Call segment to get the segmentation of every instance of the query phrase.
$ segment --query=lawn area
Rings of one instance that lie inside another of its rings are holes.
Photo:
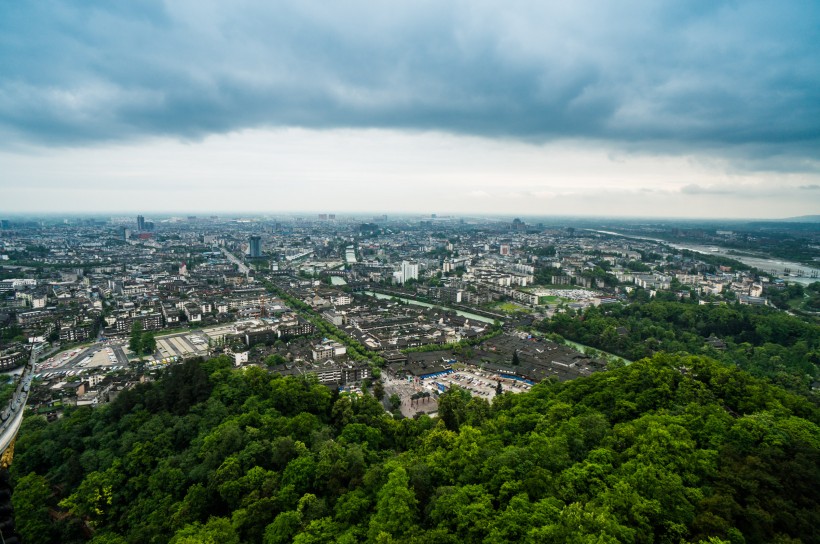
[[[787,303],[790,308],[795,309],[804,309],[804,305],[808,297],[801,297],[803,296],[789,299]]]
[[[547,295],[545,296],[540,296],[539,299],[539,304],[551,304],[560,302],[562,299],[561,297],[554,295]]]
[[[492,307],[492,309],[503,312],[508,313],[520,312],[531,313],[530,309],[526,307],[513,302],[501,302]]]

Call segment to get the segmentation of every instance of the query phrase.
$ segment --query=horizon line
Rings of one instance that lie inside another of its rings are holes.
[[[669,221],[728,221],[733,222],[756,221],[797,221],[803,219],[816,218],[812,222],[820,221],[820,214],[812,214],[784,217],[748,217],[702,216],[636,215],[564,214],[559,213],[538,215],[530,213],[520,214],[509,212],[481,213],[418,211],[363,210],[353,211],[289,210],[248,211],[232,210],[189,210],[161,211],[139,210],[73,211],[43,211],[27,210],[5,211],[0,209],[1,218],[28,217],[85,217],[106,216],[110,219],[119,216],[151,215],[156,217],[167,218],[190,216],[205,219],[216,216],[222,219],[229,217],[248,218],[264,216],[279,215],[296,217],[306,215],[337,215],[336,219],[349,218],[357,218],[362,215],[387,215],[395,217],[419,217],[429,219],[462,218],[481,219],[504,218],[517,218],[540,219],[552,218],[573,219],[638,220]]]

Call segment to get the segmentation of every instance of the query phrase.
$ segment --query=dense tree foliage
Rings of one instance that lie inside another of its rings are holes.
[[[157,382],[140,385],[106,407],[74,409],[52,424],[35,415],[25,420],[13,466],[20,531],[67,543],[87,541],[90,532],[95,543],[234,543],[403,542],[482,543],[815,542],[820,488],[820,432],[817,408],[804,398],[705,357],[659,354],[628,366],[566,383],[541,383],[525,394],[503,393],[492,405],[455,387],[440,399],[441,418],[394,419],[373,396],[340,395],[309,379],[273,375],[259,368],[233,369],[226,357],[176,366]],[[48,522],[47,510],[57,513],[55,522]]]
[[[153,332],[144,332],[142,325],[139,321],[135,321],[132,326],[131,334],[129,338],[128,348],[136,355],[148,355],[154,353],[157,348],[156,340]]]
[[[773,304],[782,309],[791,310],[814,312],[820,311],[820,282],[814,282],[806,286],[796,283],[788,284],[778,290],[773,290],[768,293],[768,297]]]
[[[704,354],[721,361],[739,366],[757,376],[769,378],[792,390],[806,393],[817,378],[820,361],[820,326],[769,308],[726,304],[704,305],[688,302],[653,300],[627,305],[611,305],[590,308],[580,315],[560,314],[540,325],[542,330],[634,360],[649,356],[659,351]]]

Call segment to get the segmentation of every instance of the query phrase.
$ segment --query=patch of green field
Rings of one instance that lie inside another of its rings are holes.
[[[532,311],[530,309],[524,306],[511,302],[502,302],[495,305],[493,309],[507,313],[522,312],[530,313]]]
[[[805,299],[802,297],[796,297],[798,298],[793,298],[788,300],[787,303],[790,308],[795,309],[804,309]]]

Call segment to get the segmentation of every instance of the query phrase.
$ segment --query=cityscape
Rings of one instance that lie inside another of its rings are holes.
[[[388,417],[416,421],[442,420],[453,430],[471,420],[451,406],[453,395],[462,395],[462,410],[490,409],[541,384],[560,384],[635,367],[635,361],[667,352],[697,353],[766,380],[816,404],[820,387],[817,356],[820,301],[817,224],[811,217],[793,222],[696,222],[443,216],[436,214],[405,216],[319,213],[299,216],[174,216],[154,215],[15,219],[3,220],[0,232],[0,365],[8,381],[3,385],[2,445],[9,449],[27,416],[58,424],[84,408],[96,411],[126,403],[129,396],[166,375],[211,361],[247,375],[248,370],[314,384],[340,399],[371,398]]]
[[[475,2],[145,1],[108,2],[0,2],[0,544],[811,544],[820,539],[820,11],[813,2]]]

